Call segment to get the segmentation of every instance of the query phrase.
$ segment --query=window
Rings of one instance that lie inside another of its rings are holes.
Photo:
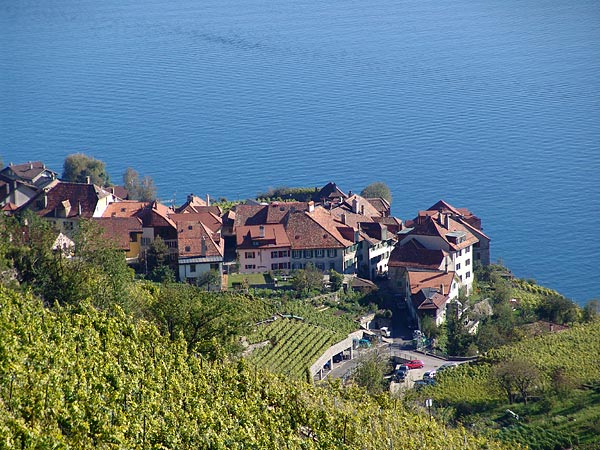
[[[64,229],[67,230],[72,231],[73,229],[73,222],[64,221],[63,224]]]
[[[130,232],[129,235],[129,241],[132,242],[136,242],[137,240],[137,233],[133,232]]]
[[[278,264],[276,263],[272,263],[271,266],[271,270],[278,270]]]
[[[476,257],[477,260],[480,260],[481,259],[481,255],[479,254],[477,254]]]
[[[280,257],[277,255],[280,253],[277,251],[271,251],[271,257],[272,259]]]
[[[328,249],[327,252],[327,256],[331,258],[333,257],[337,257],[337,249]]]
[[[468,267],[471,263],[471,260],[469,259],[466,260],[466,264]]]
[[[466,274],[466,278],[469,279],[471,275],[470,272],[467,272]]]
[[[255,252],[245,252],[245,258],[248,259],[254,259],[255,257]]]
[[[458,256],[461,256],[462,254],[462,250],[459,250],[458,252]]]
[[[142,237],[141,241],[141,245],[144,246],[149,246],[151,242],[151,239],[146,237]]]
[[[456,264],[456,269],[457,271],[460,270],[461,266],[461,264],[459,263]]]
[[[318,258],[323,258],[324,256],[324,250],[322,249],[316,249],[315,252],[315,257]]]
[[[329,265],[330,270],[335,270],[335,264],[334,262],[330,262]]]
[[[257,247],[261,244],[260,243],[259,241],[252,241],[252,246]]]
[[[190,272],[196,272],[196,264],[191,264],[190,267]]]
[[[313,256],[313,250],[304,250],[304,258],[312,258]]]
[[[302,256],[302,251],[300,250],[293,250],[292,253],[292,258],[297,259],[301,258]]]
[[[254,264],[246,264],[245,267],[245,269],[256,269],[256,265]]]
[[[317,263],[316,262],[315,267],[318,269],[322,271],[326,270],[325,269],[325,264],[323,263]]]
[[[191,251],[191,247],[189,246],[185,246],[185,252],[189,252]]]
[[[289,257],[289,250],[285,250],[283,251],[279,251],[279,256],[280,258]]]
[[[293,263],[292,265],[292,269],[295,270],[299,269],[300,267],[301,269],[301,265],[298,263]]]

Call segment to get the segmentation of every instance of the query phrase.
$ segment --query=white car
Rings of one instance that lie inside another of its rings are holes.
[[[381,327],[380,329],[382,337],[390,337],[391,335],[391,333],[388,327]]]
[[[425,372],[423,376],[423,380],[434,379],[436,374],[436,370],[431,370],[426,372]]]

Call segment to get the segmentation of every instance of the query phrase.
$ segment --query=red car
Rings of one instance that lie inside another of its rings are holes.
[[[424,362],[421,360],[412,360],[405,363],[403,364],[405,365],[410,369],[416,369],[423,368],[424,366]]]

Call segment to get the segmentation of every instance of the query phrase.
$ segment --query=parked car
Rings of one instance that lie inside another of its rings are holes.
[[[441,366],[437,368],[437,372],[453,368],[458,366],[458,364],[456,363],[450,362],[448,363],[442,364]]]
[[[418,380],[414,382],[414,385],[415,389],[419,389],[426,386],[432,386],[436,384],[435,380],[431,379],[424,379],[422,380]]]
[[[421,360],[411,360],[405,363],[405,365],[410,369],[416,369],[423,368],[424,366],[424,362]]]
[[[382,337],[390,337],[391,335],[390,329],[387,327],[381,327],[380,329]]]
[[[333,359],[332,357],[334,363],[338,363],[342,361],[343,359],[343,353],[339,353],[335,355],[334,354]]]
[[[436,375],[436,370],[431,370],[426,372],[425,372],[423,376],[423,380],[434,379]]]
[[[409,369],[406,365],[402,365],[395,371],[394,376],[394,381],[399,382],[401,382],[405,380],[408,374],[409,370]]]

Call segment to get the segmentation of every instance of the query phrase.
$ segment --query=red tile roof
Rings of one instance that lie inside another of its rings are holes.
[[[411,240],[403,245],[397,245],[391,253],[388,265],[392,267],[400,267],[426,269],[437,270],[443,269],[442,265],[444,261],[445,252],[441,250],[430,250],[425,248],[415,240]]]
[[[238,227],[236,237],[237,247],[241,249],[260,248],[290,248],[290,241],[282,224],[267,224],[265,225],[260,225],[244,226]]]
[[[194,220],[188,221],[178,221],[178,246],[179,258],[204,257],[218,257],[222,258],[224,254],[224,241],[218,232],[214,232],[200,221]]]
[[[105,238],[114,241],[118,249],[127,251],[130,250],[130,233],[142,233],[142,223],[140,219],[136,217],[102,217],[100,218],[92,218],[92,221],[100,226],[103,231]]]
[[[452,271],[447,272],[433,271],[408,271],[408,272],[411,294],[417,294],[421,289],[428,288],[441,289],[442,285],[444,288],[444,295],[451,291],[450,290],[456,273]]]
[[[202,213],[191,213],[169,214],[169,218],[177,224],[178,230],[187,223],[190,222],[197,222],[202,223],[209,229],[214,233],[219,231],[222,227],[223,223],[220,216],[210,212],[206,212]]]
[[[438,213],[434,215],[425,215],[419,216],[417,222],[414,227],[406,236],[403,241],[405,242],[411,236],[433,236],[442,238],[448,245],[451,250],[456,251],[463,249],[476,243],[478,240],[465,225],[455,220],[448,214]],[[463,235],[464,240],[458,242],[453,242],[454,235]]]
[[[47,191],[42,191],[31,200],[23,206],[23,209],[33,208],[40,217],[70,217],[91,218],[95,211],[99,199],[112,194],[92,184],[64,182],[58,182]],[[46,206],[41,209],[37,207],[37,200],[44,202],[44,195],[46,198]]]
[[[0,172],[3,175],[11,179],[20,179],[25,182],[34,183],[39,176],[43,173],[46,172],[54,178],[58,175],[49,169],[46,168],[45,164],[40,161],[34,161],[21,164],[11,165],[4,167]]]
[[[316,208],[313,213],[305,212],[295,212],[288,215],[285,227],[292,249],[344,248],[353,244],[343,237],[337,228],[338,224],[334,222],[332,217],[323,217],[322,208]]]

